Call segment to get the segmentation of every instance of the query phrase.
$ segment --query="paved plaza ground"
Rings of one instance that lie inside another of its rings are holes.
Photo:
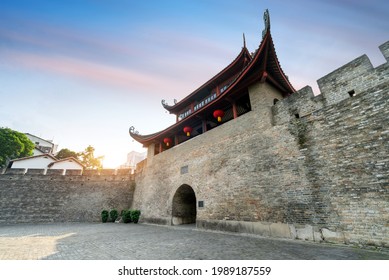
[[[266,238],[237,234],[199,230],[192,226],[161,226],[142,224],[122,224],[112,223],[102,224],[67,223],[63,224],[41,224],[37,225],[29,224],[0,226],[0,260],[29,260],[44,259],[67,260],[124,260],[131,259],[146,260],[163,259],[167,260],[206,259],[216,260],[227,259],[249,259],[286,260],[295,259],[299,260],[328,259],[336,260],[343,259],[355,260],[364,259],[389,259],[389,251],[380,252],[362,249],[351,246],[321,244],[304,241]]]

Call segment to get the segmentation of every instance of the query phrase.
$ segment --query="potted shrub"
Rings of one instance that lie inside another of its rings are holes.
[[[112,209],[109,214],[112,222],[115,222],[118,217],[118,211],[116,209]]]
[[[123,211],[122,217],[123,223],[130,223],[131,221],[131,210],[123,210],[122,213]]]
[[[103,210],[101,213],[101,218],[103,223],[106,223],[108,219],[109,215],[109,212],[107,210]]]
[[[138,223],[141,212],[140,210],[132,210],[130,216],[131,216],[131,220],[135,223]]]

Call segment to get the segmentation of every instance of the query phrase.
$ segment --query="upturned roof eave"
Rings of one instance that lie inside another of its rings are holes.
[[[264,51],[269,50],[269,48],[266,48],[267,43],[272,50],[274,60],[276,64],[277,70],[280,75],[280,80],[275,77],[281,85],[286,94],[292,94],[296,91],[287,78],[281,67],[276,54],[275,49],[269,27],[265,33],[260,44],[253,57],[250,54],[250,60],[240,73],[233,83],[221,94],[217,98],[183,120],[174,124],[159,132],[152,134],[143,136],[129,132],[132,138],[146,146],[160,138],[167,136],[173,130],[183,125],[183,123],[202,113],[211,106],[219,101],[226,96],[230,94],[237,88],[249,71],[255,67]],[[176,108],[180,104],[208,85],[218,77],[220,77],[222,72],[229,68],[232,64],[237,62],[239,58],[245,50],[243,50],[233,62],[217,75],[215,76],[190,95],[180,102],[169,108]],[[259,69],[261,77],[267,70],[267,65],[263,69]],[[269,56],[269,51],[264,54]]]
[[[247,72],[254,66],[254,57],[238,76],[228,89],[221,94],[215,99],[200,109],[183,120],[175,123],[167,128],[159,132],[147,135],[141,135],[130,131],[130,135],[133,139],[146,146],[155,141],[159,138],[162,138],[169,134],[169,132],[177,128],[178,127],[183,125],[183,123],[202,113],[207,109],[222,99],[226,96],[230,94],[242,79]],[[262,43],[258,51],[264,48]]]
[[[162,105],[165,109],[169,111],[169,113],[178,114],[178,113],[192,102],[193,102],[192,98],[195,96],[202,90],[213,83],[219,78],[226,73],[236,65],[240,62],[245,59],[245,55],[249,60],[251,60],[251,56],[246,46],[243,46],[241,51],[233,61],[227,66],[217,74],[194,91],[180,101],[173,105],[169,105],[163,101],[162,100]]]
[[[281,81],[284,85],[284,86],[289,93],[290,94],[291,94],[297,91],[295,89],[292,85],[289,80],[286,76],[283,70],[280,65],[275,49],[272,37],[270,31],[270,30],[268,31],[269,35],[269,42],[271,49],[272,47],[272,52],[274,55],[274,57],[273,57],[276,64],[277,69],[281,76]]]

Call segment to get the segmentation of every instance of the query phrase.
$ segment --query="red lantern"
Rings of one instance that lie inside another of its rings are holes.
[[[183,128],[183,130],[186,134],[188,137],[189,137],[193,129],[192,128],[192,127],[187,126]]]
[[[215,110],[213,113],[213,115],[216,119],[217,117],[218,122],[221,122],[222,118],[224,115],[224,111],[222,110]]]
[[[168,148],[172,142],[172,139],[170,138],[164,138],[163,142],[165,143]]]

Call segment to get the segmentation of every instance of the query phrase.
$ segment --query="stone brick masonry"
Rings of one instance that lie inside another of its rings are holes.
[[[132,176],[111,175],[109,176],[99,175],[85,175],[81,176],[63,175],[19,175],[5,174],[0,176],[0,224],[27,223],[52,222],[96,222],[101,220],[100,214],[103,209],[110,209],[115,208],[119,210],[126,209],[130,207],[133,194],[134,184]]]
[[[379,246],[389,246],[389,111],[388,77],[389,67],[388,62],[374,69],[366,56],[362,56],[317,81],[323,94],[314,97],[311,88],[307,86],[284,100],[273,87],[266,83],[259,83],[249,88],[252,111],[155,156],[152,145],[149,149],[148,157],[141,172],[137,173],[133,207],[142,209],[142,221],[174,225],[173,203],[176,192],[182,186],[190,186],[194,191],[197,202],[203,202],[200,208],[197,204],[196,222],[198,227],[259,234],[269,236],[319,241],[355,243]],[[388,61],[389,41],[379,47]],[[282,99],[274,105],[274,99]]]

